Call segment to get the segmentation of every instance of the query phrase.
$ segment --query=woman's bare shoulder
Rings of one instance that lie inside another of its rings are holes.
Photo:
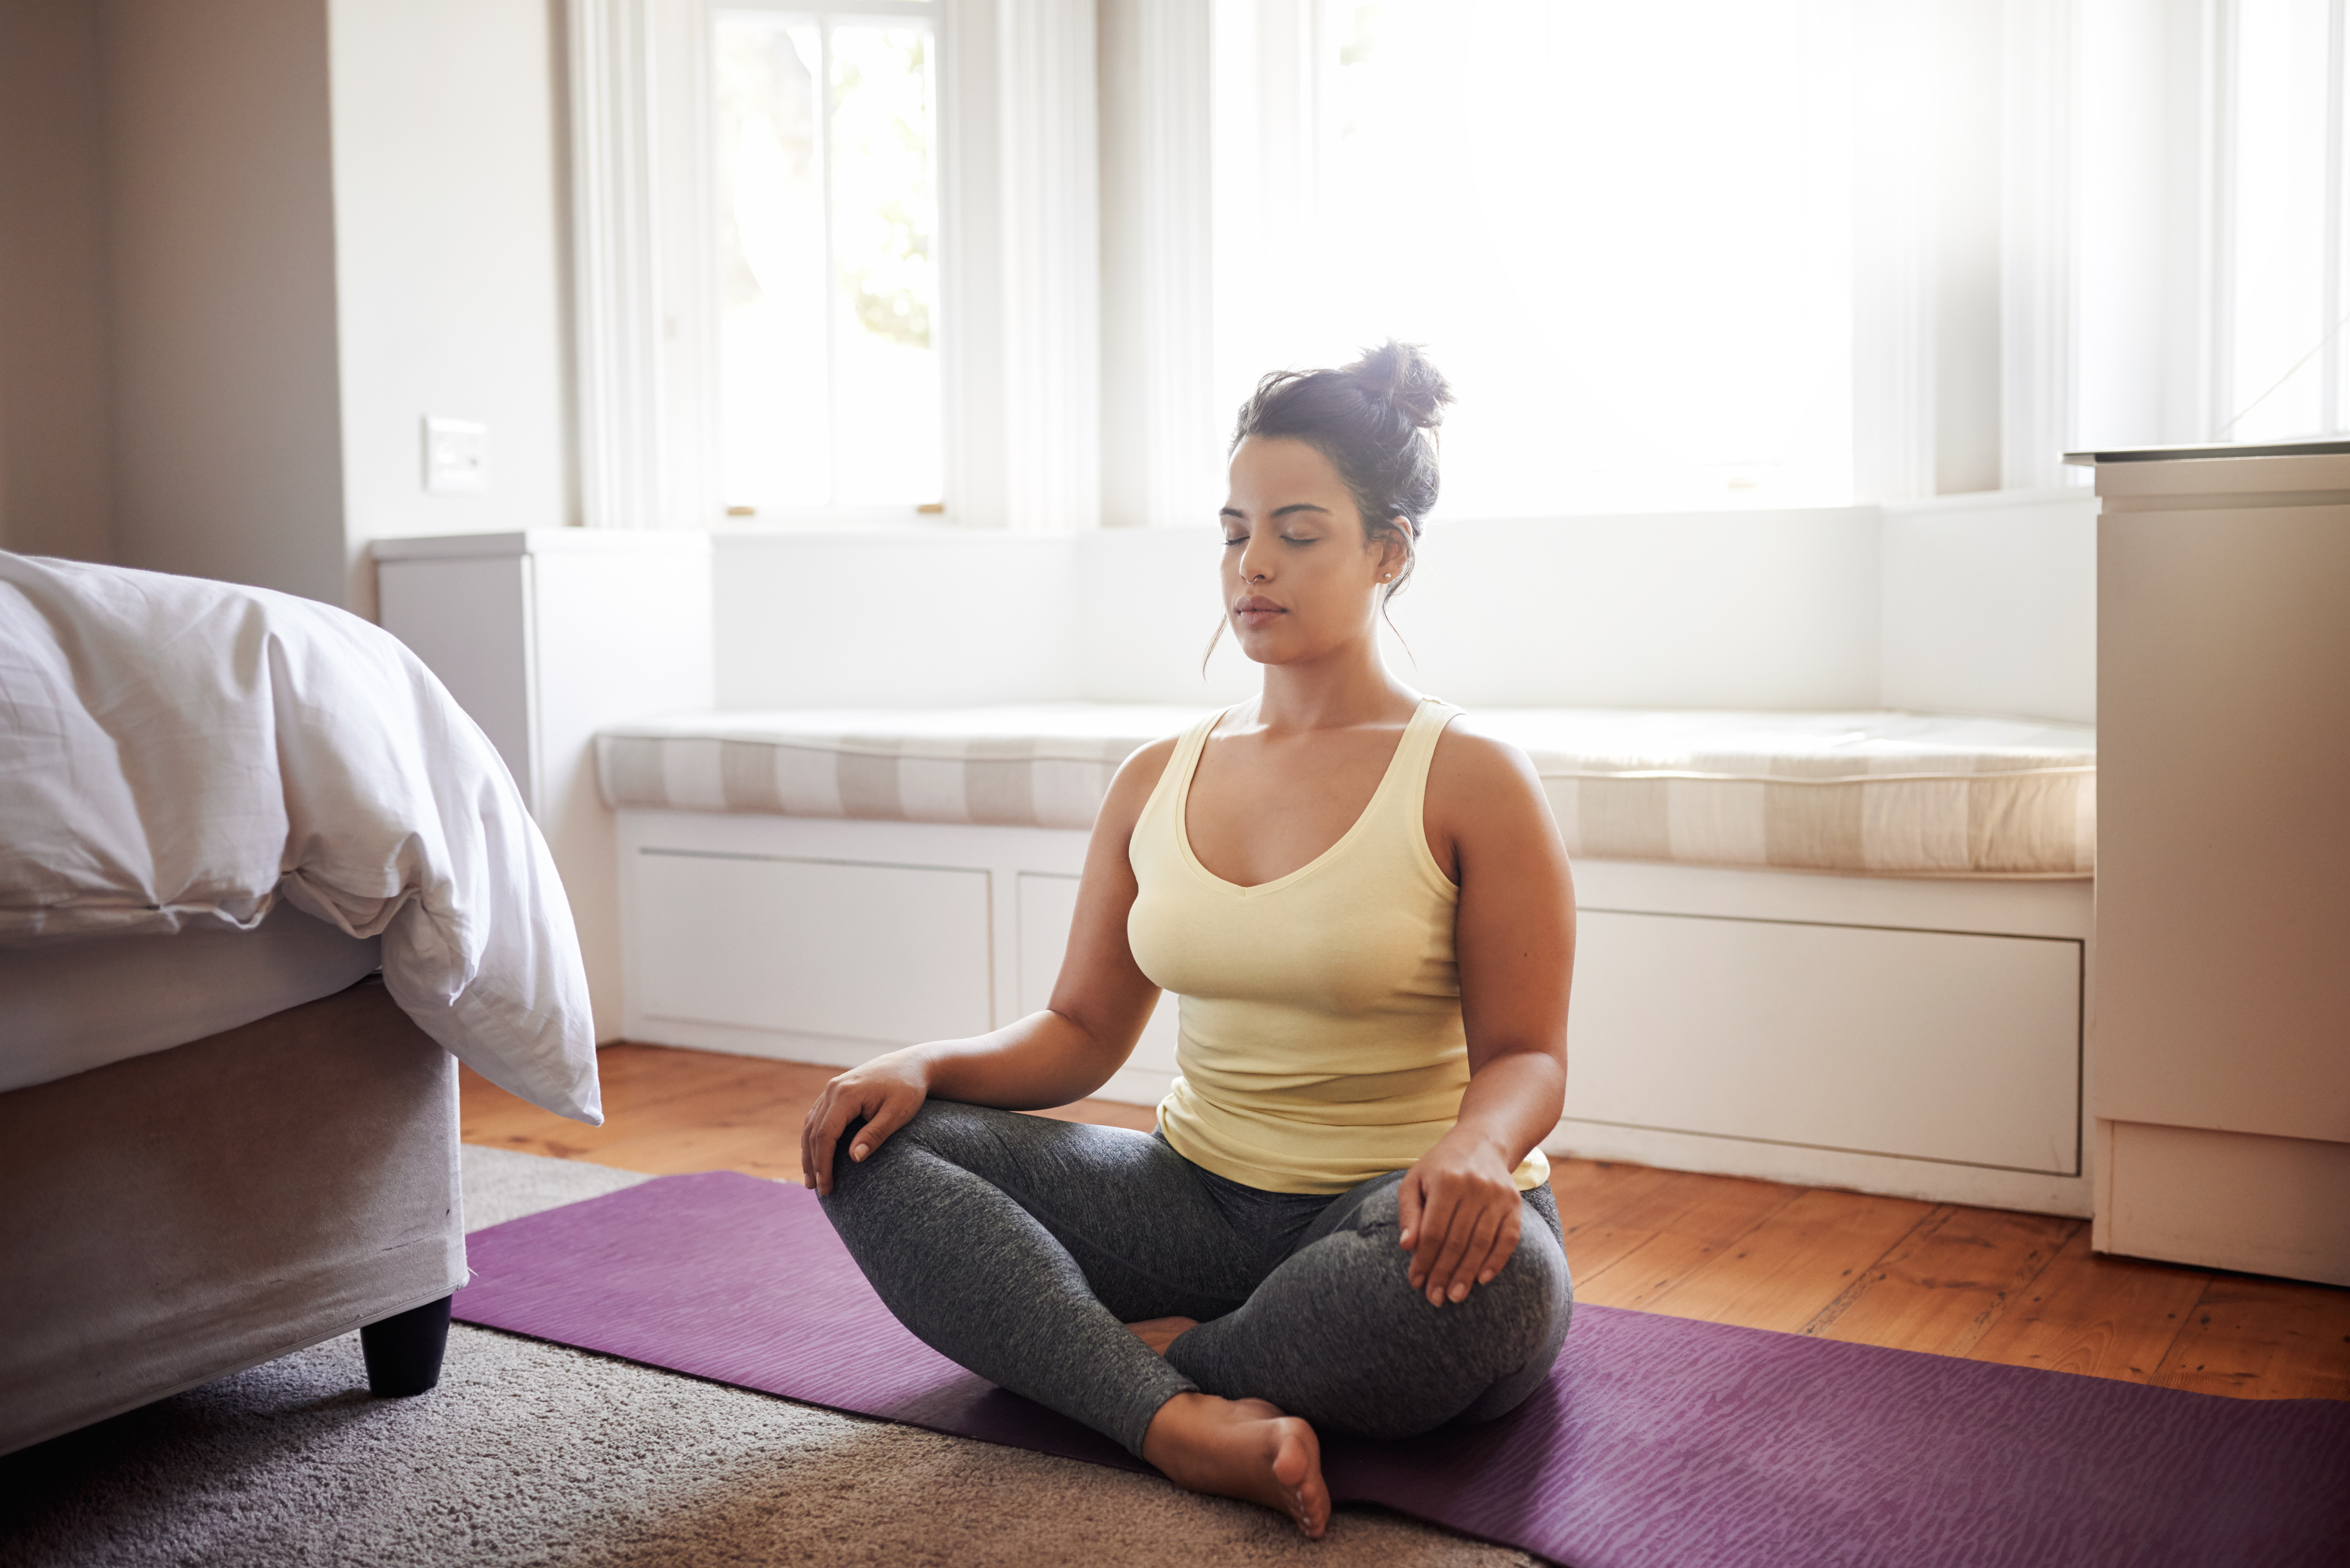
[[[1129,830],[1170,763],[1180,736],[1170,736],[1150,742],[1129,755],[1118,769],[1108,788],[1097,821],[1103,824],[1118,823]]]
[[[1439,739],[1430,765],[1428,796],[1430,813],[1463,830],[1482,826],[1513,827],[1537,821],[1549,832],[1555,834],[1541,780],[1529,756],[1520,747],[1482,732],[1471,713],[1454,718]]]
[[[1472,713],[1462,712],[1452,719],[1440,737],[1431,761],[1430,774],[1432,782],[1441,774],[1447,782],[1471,788],[1509,789],[1525,787],[1540,794],[1540,781],[1529,755],[1518,746],[1483,732]]]

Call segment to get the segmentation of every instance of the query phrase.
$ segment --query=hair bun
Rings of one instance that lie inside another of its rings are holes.
[[[1441,423],[1444,407],[1454,400],[1447,381],[1419,346],[1390,339],[1380,346],[1365,350],[1359,358],[1343,369],[1366,392],[1403,416],[1415,429],[1434,429]]]

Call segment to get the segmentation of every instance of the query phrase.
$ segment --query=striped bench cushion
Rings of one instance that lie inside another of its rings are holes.
[[[1479,729],[1525,749],[1544,781],[1570,852],[1582,857],[1901,876],[2088,877],[2095,862],[2095,731],[2086,727],[1884,712],[1721,712],[1497,708],[1474,714]],[[703,712],[615,726],[598,737],[604,798],[615,806],[1076,828],[1089,826],[1116,767],[1137,747],[1181,729],[1209,710],[1167,706],[1061,703],[938,710]]]

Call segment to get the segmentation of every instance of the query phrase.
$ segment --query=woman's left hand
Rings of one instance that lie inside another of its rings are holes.
[[[1435,1306],[1466,1300],[1473,1284],[1489,1283],[1510,1260],[1520,1239],[1522,1201],[1512,1169],[1492,1143],[1457,1127],[1407,1171],[1398,1189],[1401,1246],[1412,1254],[1409,1282]]]

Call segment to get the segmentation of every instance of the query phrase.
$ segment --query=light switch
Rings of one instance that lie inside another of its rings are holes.
[[[480,421],[426,415],[423,424],[424,487],[429,493],[456,494],[482,493],[489,488],[487,425]]]

